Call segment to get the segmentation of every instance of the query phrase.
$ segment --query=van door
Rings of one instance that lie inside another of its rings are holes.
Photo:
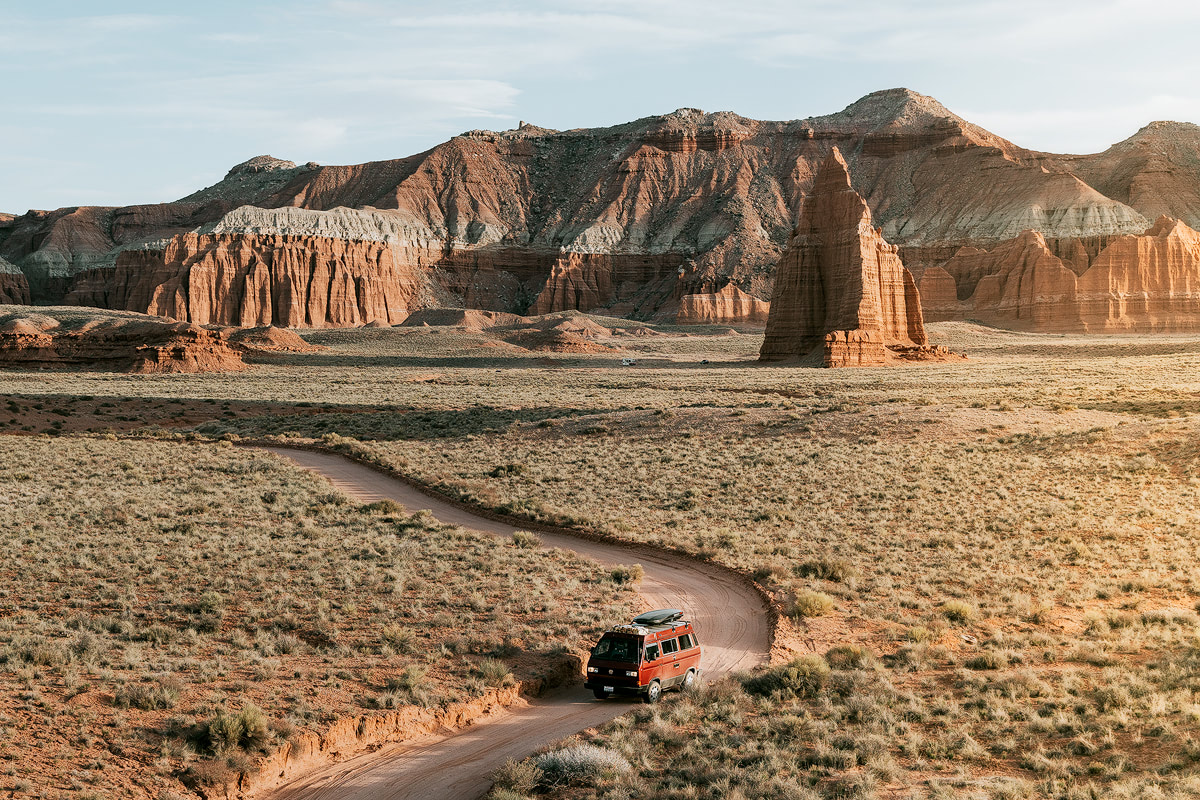
[[[649,644],[645,647],[642,666],[639,671],[639,678],[638,683],[640,687],[648,686],[655,678],[663,682],[661,653],[659,644]]]
[[[680,682],[684,673],[679,658],[679,645],[677,639],[669,639],[661,642],[662,651],[664,659],[670,659],[664,666],[664,674],[662,681],[664,686],[671,686]]]
[[[699,672],[701,651],[695,638],[694,633],[688,633],[679,637],[679,659],[684,674],[689,669]]]

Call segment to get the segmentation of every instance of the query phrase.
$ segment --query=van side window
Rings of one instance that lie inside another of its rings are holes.
[[[686,650],[690,649],[694,646],[690,634],[684,634],[679,637],[679,646],[680,650]]]
[[[678,648],[678,644],[676,640],[672,639],[661,642],[663,654],[668,655],[677,652]]]
[[[659,658],[659,645],[650,645],[645,648],[645,661],[652,661]]]

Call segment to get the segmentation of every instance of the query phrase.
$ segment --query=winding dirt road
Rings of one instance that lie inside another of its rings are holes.
[[[450,735],[403,742],[318,770],[278,789],[272,800],[388,800],[445,798],[475,800],[490,787],[488,775],[508,759],[522,757],[542,746],[620,715],[631,708],[631,701],[597,701],[579,684],[519,705]],[[704,649],[702,669],[708,678],[765,662],[769,647],[769,622],[763,602],[753,590],[729,574],[641,547],[635,553],[624,547],[553,533],[538,533],[545,546],[569,549],[605,564],[641,563],[646,571],[639,592],[647,608],[680,607],[693,620]],[[426,495],[403,482],[337,455],[273,447],[265,449],[326,477],[333,485],[364,503],[391,498],[411,512],[427,508],[439,521],[501,536],[510,536],[517,527],[483,517]]]

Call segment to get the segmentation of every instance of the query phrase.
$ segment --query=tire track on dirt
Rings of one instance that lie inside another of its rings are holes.
[[[631,701],[597,701],[580,684],[535,699],[522,701],[502,713],[450,734],[406,741],[318,769],[280,787],[270,795],[273,800],[391,800],[439,798],[475,800],[489,788],[488,775],[509,758],[519,758],[558,739],[609,720],[631,709]],[[668,607],[682,608],[694,623],[704,650],[702,670],[709,679],[767,661],[770,645],[770,621],[763,599],[747,582],[728,571],[646,546],[627,546],[556,532],[538,531],[544,546],[572,550],[606,565],[641,563],[646,572],[638,590],[647,608]],[[505,537],[524,527],[484,516],[427,494],[405,482],[366,465],[332,453],[279,447],[262,447],[328,479],[334,486],[364,503],[390,498],[412,512],[428,509],[438,521]]]

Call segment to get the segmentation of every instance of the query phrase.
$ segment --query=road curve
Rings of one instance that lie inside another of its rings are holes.
[[[274,791],[271,800],[394,800],[440,798],[475,800],[489,789],[488,775],[509,758],[520,758],[545,745],[586,728],[598,725],[631,709],[630,701],[597,701],[579,684],[528,702],[449,735],[403,742],[316,770]],[[769,648],[769,621],[761,596],[732,575],[661,552],[631,552],[624,547],[561,534],[538,532],[544,546],[569,549],[605,564],[641,563],[646,571],[639,592],[647,608],[669,607],[682,608],[695,625],[704,649],[702,668],[708,678],[765,662]],[[427,508],[439,521],[501,536],[510,536],[518,527],[481,516],[425,494],[406,483],[336,454],[286,448],[262,448],[325,477],[336,487],[365,503],[390,498],[412,512]]]

